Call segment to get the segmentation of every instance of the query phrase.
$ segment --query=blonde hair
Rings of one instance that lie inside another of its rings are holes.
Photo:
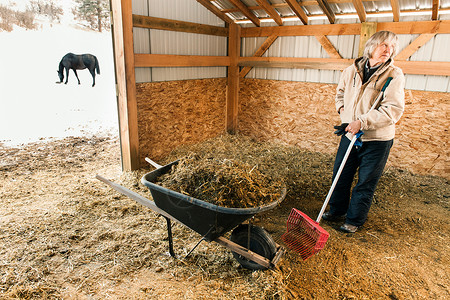
[[[394,48],[391,57],[393,57],[397,54],[398,50],[398,37],[395,33],[388,31],[381,31],[377,32],[369,38],[365,45],[363,56],[367,58],[371,58],[373,52],[377,46],[384,42],[388,42],[393,44]]]

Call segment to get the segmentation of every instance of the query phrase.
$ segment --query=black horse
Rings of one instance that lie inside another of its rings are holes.
[[[92,86],[95,86],[95,69],[98,75],[100,71],[98,60],[94,55],[90,54],[86,54],[78,55],[71,53],[67,53],[60,62],[59,67],[58,73],[60,81],[59,83],[62,83],[64,79],[64,73],[63,75],[64,68],[66,71],[66,78],[65,85],[68,82],[69,70],[72,69],[78,81],[78,85],[80,82],[76,70],[81,70],[87,68],[91,74],[93,78],[93,82]]]

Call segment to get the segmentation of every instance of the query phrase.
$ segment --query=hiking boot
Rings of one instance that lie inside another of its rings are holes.
[[[325,221],[335,222],[344,221],[346,216],[347,215],[336,215],[329,213],[331,212],[327,212],[322,215],[322,219],[327,220]]]
[[[348,233],[354,233],[358,230],[358,226],[353,225],[346,223],[345,223],[338,229],[341,231]]]

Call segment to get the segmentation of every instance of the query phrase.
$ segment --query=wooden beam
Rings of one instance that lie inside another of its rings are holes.
[[[252,23],[258,27],[260,27],[260,21],[252,11],[248,9],[248,8],[245,4],[240,1],[242,0],[229,0],[232,4],[238,8],[248,19],[252,21]]]
[[[298,0],[285,0],[291,9],[297,16],[302,22],[305,25],[309,24],[308,23],[308,18],[306,14],[297,1]]]
[[[253,56],[256,57],[260,57],[264,54],[277,38],[277,36],[273,35],[267,38],[254,54]],[[239,76],[242,78],[243,78],[249,73],[252,68],[253,67],[244,67],[240,72]]]
[[[440,0],[433,0],[432,3],[432,20],[437,20],[438,18],[439,7],[440,5]]]
[[[119,123],[120,143],[121,150],[122,170],[127,171],[139,169],[139,144],[138,133],[137,110],[136,92],[134,62],[133,37],[133,31],[131,1],[123,0],[111,0],[113,36],[113,44],[116,76]]]
[[[388,30],[393,32],[397,34],[411,34],[434,33],[438,34],[443,33],[450,33],[450,20],[439,20],[437,21],[423,21],[401,22],[392,22],[378,23],[377,30],[378,31],[384,30]]]
[[[174,55],[152,54],[134,54],[135,67],[188,67],[201,66],[205,67],[220,66],[230,66],[230,58],[226,56],[204,56],[182,55]]]
[[[327,35],[359,35],[361,32],[361,24],[328,24],[326,25],[311,25],[289,26],[281,26],[242,28],[241,33],[241,37],[258,37],[274,35],[281,36],[304,36]],[[450,20],[441,20],[437,21],[424,21],[402,22],[391,22],[377,23],[377,27],[376,31],[388,30],[398,34],[446,33],[450,33]]]
[[[227,93],[226,106],[226,131],[232,134],[237,133],[238,120],[237,115],[238,117],[239,89],[239,68],[238,64],[240,55],[240,31],[241,27],[236,24],[231,24],[230,29],[228,47],[228,53],[230,61],[230,65],[228,68]]]
[[[256,0],[256,1],[267,13],[278,25],[282,26],[283,24],[283,22],[280,16],[276,10],[266,1],[268,0]]]
[[[399,22],[400,14],[400,8],[398,0],[390,0],[393,16],[394,22]]]
[[[305,69],[342,70],[354,62],[354,59],[312,58],[299,58],[277,57],[241,57],[239,60],[239,65],[242,66],[263,67],[270,68],[281,68],[292,69],[296,68]],[[411,74],[430,75],[443,76],[450,76],[450,62],[411,61],[396,61],[395,65],[401,68],[405,74]]]
[[[234,20],[232,19],[224,13],[222,12],[208,0],[197,0],[197,2],[198,2],[218,17],[227,23],[230,24],[234,23]]]
[[[423,61],[396,61],[395,64],[396,66],[400,67],[405,74],[427,75],[444,76],[450,76],[450,62]]]
[[[242,28],[241,35],[243,37],[258,37],[275,35],[280,36],[304,36],[327,35],[356,35],[360,34],[361,28],[361,24],[327,24],[325,25],[311,25],[289,26],[278,26],[251,28]]]
[[[326,36],[322,35],[315,35],[316,38],[322,46],[327,53],[331,58],[342,58],[342,57],[335,48]]]
[[[296,68],[305,69],[311,69],[334,70],[342,70],[349,66],[355,60],[349,59],[319,58],[304,58],[282,57],[241,57],[239,60],[239,66],[266,67],[275,68],[298,69]]]
[[[366,20],[366,12],[362,2],[362,0],[352,0],[354,6],[356,10],[361,23],[365,22]],[[397,1],[395,0],[390,0],[393,1]]]
[[[436,33],[433,33],[429,34],[422,34],[418,37],[405,48],[393,59],[397,60],[395,61],[406,60],[411,56],[421,47],[436,35]]]
[[[171,31],[184,32],[202,34],[218,36],[228,36],[228,28],[222,27],[189,22],[173,20],[140,15],[133,15],[133,25],[134,27],[155,29]]]
[[[369,22],[364,22],[362,24],[360,36],[360,43],[359,47],[358,56],[362,56],[365,48],[365,45],[367,41],[373,34],[377,32],[377,23]]]
[[[330,23],[333,24],[335,23],[335,15],[333,11],[331,9],[327,1],[328,0],[317,0],[317,1],[320,7],[327,17]]]

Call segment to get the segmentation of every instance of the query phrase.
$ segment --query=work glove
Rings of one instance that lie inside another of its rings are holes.
[[[356,132],[356,136],[357,138],[355,142],[355,146],[358,148],[362,146],[362,142],[361,137],[363,134],[364,133],[360,130],[357,134]]]
[[[339,136],[340,136],[346,133],[345,129],[348,125],[348,123],[342,123],[342,124],[338,126],[334,126],[334,130],[335,128],[336,130],[334,133]],[[357,136],[357,140],[355,141],[355,145],[356,147],[360,147],[362,146],[362,142],[361,137],[363,134],[364,133],[360,130],[356,135]]]
[[[340,136],[346,133],[345,129],[348,125],[350,123],[342,123],[341,125],[335,126],[334,125],[334,129],[335,129],[337,130],[333,133],[335,134],[339,136]]]

